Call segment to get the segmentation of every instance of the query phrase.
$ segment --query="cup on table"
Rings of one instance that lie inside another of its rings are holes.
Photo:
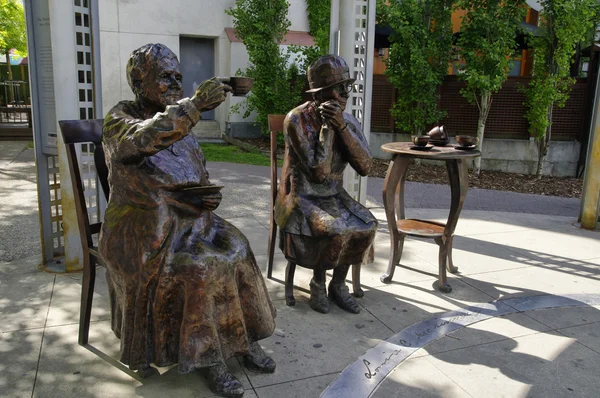
[[[425,147],[429,142],[429,138],[431,138],[427,135],[423,135],[421,136],[416,136],[412,138],[413,143],[417,146],[421,147]]]
[[[464,147],[472,146],[477,144],[479,140],[478,141],[478,137],[462,135],[457,135],[456,138],[457,143],[461,146]]]

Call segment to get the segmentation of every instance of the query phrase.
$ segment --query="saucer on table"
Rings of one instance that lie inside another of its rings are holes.
[[[476,148],[476,145],[464,146],[457,145],[457,146],[453,147],[458,150],[472,150]]]
[[[445,146],[450,142],[447,140],[432,140],[430,139],[429,143],[430,143],[436,146]]]
[[[411,150],[415,150],[424,151],[431,150],[429,149],[433,148],[433,145],[420,146],[414,145],[410,147]]]

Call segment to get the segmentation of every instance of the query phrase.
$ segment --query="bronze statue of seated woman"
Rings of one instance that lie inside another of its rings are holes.
[[[354,79],[350,77],[348,65],[341,57],[331,55],[320,57],[308,67],[308,78],[313,99],[291,110],[284,120],[285,151],[283,168],[275,204],[275,218],[280,231],[280,247],[288,261],[313,270],[313,277],[310,283],[310,307],[319,312],[326,313],[330,310],[325,283],[325,271],[333,269],[333,277],[328,287],[329,297],[343,309],[355,313],[360,311],[359,305],[350,293],[345,281],[350,265],[361,263],[371,247],[377,227],[376,218],[362,205],[350,197],[343,187],[343,173],[348,164],[362,176],[369,174],[372,163],[372,157],[359,123],[351,114],[344,112]]]
[[[193,97],[183,99],[182,80],[177,56],[162,44],[148,44],[134,51],[127,64],[127,79],[135,95],[135,101],[122,101],[110,110],[105,119],[103,141],[109,173],[110,197],[99,241],[99,249],[108,266],[107,275],[111,304],[112,330],[121,341],[120,360],[133,369],[143,369],[152,365],[165,366],[177,363],[182,374],[205,368],[212,389],[220,395],[234,397],[243,396],[243,385],[228,371],[225,361],[234,356],[243,356],[246,367],[265,372],[274,372],[276,363],[264,353],[258,341],[273,334],[275,326],[275,310],[247,239],[238,229],[213,213],[221,201],[219,188],[211,185],[202,152],[190,129],[200,120],[200,112],[215,109],[232,88],[217,78],[202,82]]]

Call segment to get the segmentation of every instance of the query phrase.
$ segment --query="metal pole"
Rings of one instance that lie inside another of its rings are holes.
[[[34,144],[38,197],[38,205],[40,221],[40,235],[42,247],[42,264],[49,264],[54,261],[55,251],[53,224],[59,222],[58,218],[53,220],[51,208],[51,197],[49,172],[52,168],[50,162],[53,160],[45,138],[49,134],[45,130],[48,124],[44,117],[53,115],[54,111],[51,98],[47,95],[49,87],[44,85],[43,79],[52,73],[51,66],[47,59],[49,52],[50,29],[48,11],[48,5],[46,1],[35,2],[31,0],[25,0],[24,5],[27,30],[27,42],[29,58],[29,67],[30,91],[32,111],[32,122],[34,134]]]
[[[587,158],[583,188],[583,192],[581,204],[580,219],[582,228],[593,230],[594,229],[600,229],[600,116],[600,72],[597,76],[594,106],[594,109],[588,146]]]

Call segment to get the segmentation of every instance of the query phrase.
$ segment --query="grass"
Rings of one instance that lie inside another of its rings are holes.
[[[246,152],[235,146],[224,144],[215,144],[205,143],[200,145],[205,158],[207,161],[218,162],[224,162],[255,165],[264,166],[270,166],[270,158],[257,150],[252,152]],[[278,165],[281,166],[282,161],[278,161]]]

